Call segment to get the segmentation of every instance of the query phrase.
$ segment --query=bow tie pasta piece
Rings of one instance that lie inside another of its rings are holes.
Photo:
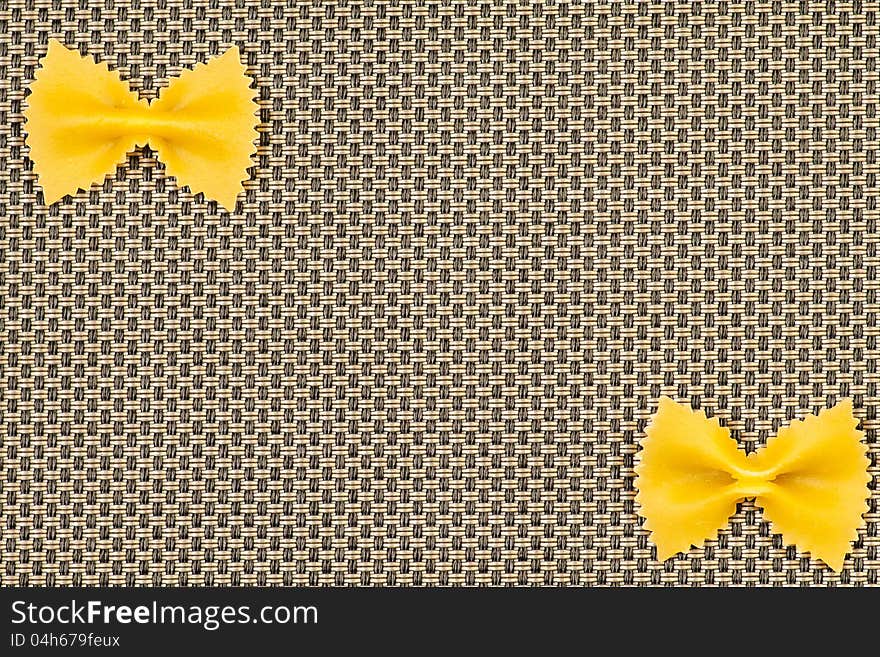
[[[746,456],[717,420],[663,396],[642,442],[641,460],[636,469],[639,492],[636,498],[658,550],[661,561],[715,536],[735,511],[737,502],[754,497],[778,532],[834,569],[839,571],[867,508],[869,473],[865,445],[849,400],[785,427],[758,453]]]
[[[151,105],[140,99],[104,64],[96,64],[52,39],[27,99],[26,117],[30,155],[49,205],[65,195],[101,182],[138,145],[151,144],[165,163],[168,174],[177,177],[179,183],[216,200],[228,209],[233,209],[255,149],[257,104],[237,48],[183,73]]]

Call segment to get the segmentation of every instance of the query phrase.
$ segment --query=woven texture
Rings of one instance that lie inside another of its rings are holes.
[[[874,2],[577,2],[489,1],[239,2],[0,0],[0,248],[2,252],[2,583],[36,585],[481,585],[802,585],[877,584],[880,564],[876,492],[859,539],[840,574],[796,551],[748,501],[715,540],[661,564],[636,511],[633,469],[642,432],[662,393],[703,408],[731,427],[744,449],[756,449],[788,421],[851,396],[867,433],[876,483],[878,385],[878,4]],[[159,153],[134,152],[103,185],[47,208],[28,157],[22,113],[32,79],[51,36],[112,66],[144,97],[153,98],[182,70],[238,44],[261,106],[261,134],[252,177],[232,214],[166,177]]]

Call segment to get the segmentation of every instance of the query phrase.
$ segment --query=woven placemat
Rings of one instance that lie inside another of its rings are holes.
[[[633,466],[642,432],[662,393],[703,408],[729,425],[744,448],[755,449],[789,421],[851,396],[868,438],[876,482],[878,384],[878,2],[575,2],[491,1],[237,2],[0,0],[0,248],[2,252],[2,580],[4,585],[617,585],[876,584],[880,573],[877,492],[844,571],[836,573],[787,544],[748,502],[715,540],[662,564],[636,511]],[[261,105],[261,134],[253,174],[233,214],[166,177],[160,152],[134,152],[103,185],[47,208],[29,158],[22,113],[36,68],[52,37],[111,66],[145,98],[153,98],[182,70],[238,44]]]

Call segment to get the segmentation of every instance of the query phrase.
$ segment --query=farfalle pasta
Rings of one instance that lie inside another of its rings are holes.
[[[758,452],[747,456],[730,436],[729,430],[700,412],[662,396],[658,410],[647,429],[637,473],[638,502],[661,561],[715,536],[735,512],[737,501],[753,497],[777,531],[800,548],[806,550],[835,570],[840,570],[850,545],[856,538],[869,495],[866,448],[849,400],[785,427]]]
[[[148,144],[156,149],[169,175],[176,176],[179,183],[216,200],[227,209],[232,209],[246,179],[255,147],[258,108],[236,46],[205,64],[183,72],[151,104],[141,99],[104,64],[96,64],[52,39],[27,99],[27,145],[48,205],[102,180],[136,147]]]

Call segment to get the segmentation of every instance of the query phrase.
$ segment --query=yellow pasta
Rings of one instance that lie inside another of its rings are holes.
[[[663,397],[642,442],[641,463],[636,467],[639,506],[658,550],[661,561],[715,536],[735,512],[737,501],[753,497],[774,526],[788,540],[839,571],[867,508],[869,474],[867,452],[849,399],[782,429],[764,448],[749,456],[738,449],[728,430],[702,413]]]
[[[150,104],[138,98],[105,64],[96,64],[52,39],[27,99],[27,144],[48,204],[102,181],[137,146],[149,144],[158,151],[169,175],[177,177],[179,183],[218,201],[227,209],[233,208],[255,151],[257,105],[236,46],[222,55],[181,74]]]

